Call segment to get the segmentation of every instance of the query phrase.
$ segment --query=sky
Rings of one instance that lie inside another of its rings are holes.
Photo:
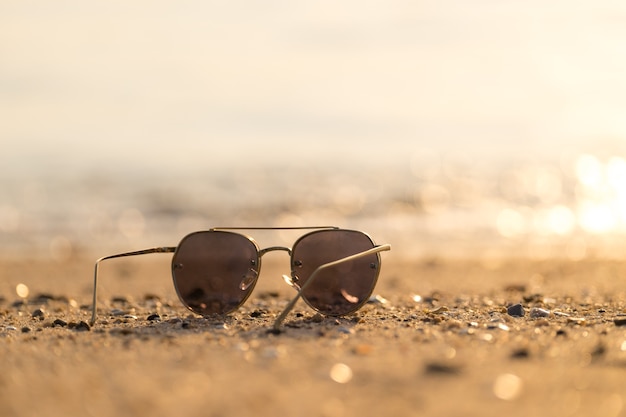
[[[626,79],[626,5],[617,1],[440,1],[263,2],[168,1],[103,1],[87,2],[66,0],[52,3],[40,1],[0,1],[0,139],[4,148],[0,162],[17,170],[74,166],[86,170],[95,163],[133,165],[157,169],[236,162],[269,164],[292,159],[335,157],[366,162],[396,163],[426,149],[444,153],[502,158],[523,154],[557,154],[564,148],[594,145],[620,149],[626,135]]]

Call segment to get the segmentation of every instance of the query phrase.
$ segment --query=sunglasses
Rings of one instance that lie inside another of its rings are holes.
[[[380,252],[391,250],[390,244],[378,245],[364,232],[330,227],[295,227],[213,228],[206,231],[194,232],[184,237],[176,247],[160,247],[102,257],[95,264],[91,325],[95,324],[97,311],[97,286],[99,265],[103,260],[155,253],[173,253],[171,267],[174,286],[181,302],[191,311],[201,316],[225,315],[234,311],[244,304],[254,289],[259,275],[262,256],[271,251],[283,251],[290,254],[291,276],[283,276],[286,282],[298,291],[296,295],[277,318],[273,326],[276,331],[301,296],[311,308],[322,314],[330,316],[342,316],[356,311],[368,301],[375,287],[381,267]],[[253,238],[233,231],[238,230],[303,230],[311,230],[299,238],[292,247],[274,246],[261,249]]]

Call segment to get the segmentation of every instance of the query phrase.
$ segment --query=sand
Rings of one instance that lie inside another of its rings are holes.
[[[95,326],[89,326],[93,257],[79,254],[65,262],[13,258],[0,260],[0,357],[0,416],[164,416],[183,415],[224,416],[536,416],[626,416],[626,324],[626,263],[608,260],[562,261],[501,260],[497,263],[455,259],[400,259],[385,255],[375,299],[354,315],[338,319],[322,317],[300,302],[287,319],[281,334],[270,333],[271,323],[294,292],[279,279],[287,267],[283,259],[266,261],[256,290],[245,306],[229,317],[204,319],[191,314],[177,301],[168,272],[169,256],[161,255],[103,263],[99,299],[100,314]],[[511,317],[506,308],[519,302],[524,309],[524,317]],[[28,297],[19,297],[15,288],[21,283],[29,289]]]

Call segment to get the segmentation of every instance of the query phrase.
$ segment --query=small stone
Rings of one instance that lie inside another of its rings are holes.
[[[592,354],[592,357],[597,358],[601,357],[605,354],[607,349],[606,348],[604,344],[600,343],[594,348],[594,349],[591,354]]]
[[[161,320],[161,319],[160,315],[156,314],[151,314],[151,315],[147,317],[148,322],[149,321],[156,322],[160,322]]]
[[[510,306],[507,309],[507,314],[508,314],[513,317],[522,317],[525,315],[525,311],[522,305],[518,303]]]
[[[626,326],[626,316],[619,316],[621,317],[616,317],[614,320],[615,325],[618,326]]]
[[[53,326],[66,327],[68,323],[63,320],[59,319],[55,319],[53,323]]]
[[[56,298],[54,295],[45,293],[40,293],[35,297],[33,301],[38,303],[47,304],[48,302],[56,300]]]
[[[159,296],[155,294],[148,294],[144,295],[144,300],[147,301],[161,301],[160,296]]]
[[[512,292],[522,292],[522,293],[526,291],[526,285],[522,284],[510,284],[505,287],[505,291]]]
[[[312,322],[316,323],[320,323],[324,321],[324,316],[318,313],[316,313],[311,319]]]
[[[355,333],[354,329],[343,326],[338,326],[340,327],[337,327],[338,332],[342,334],[345,334],[350,335]]]
[[[567,320],[568,323],[573,324],[582,325],[580,326],[588,324],[585,318],[577,317],[568,317]]]
[[[550,311],[545,309],[535,307],[530,310],[530,317],[533,318],[542,318],[549,317],[550,315]]]
[[[439,314],[450,311],[449,310],[448,307],[444,306],[440,306],[436,308],[427,312],[427,313],[434,314]]]
[[[494,320],[486,325],[486,328],[490,330],[494,330],[496,329],[508,332],[510,329],[506,324],[498,320]]]
[[[549,297],[544,297],[542,301],[544,305],[545,304],[549,304],[551,305],[556,304],[556,299]]]
[[[452,319],[448,321],[445,324],[446,329],[451,330],[455,329],[459,329],[463,327],[465,325],[460,320]]]
[[[110,313],[113,316],[123,316],[129,313],[126,311],[115,308],[116,309],[112,309]]]
[[[502,323],[498,323],[497,328],[498,329],[506,332],[510,331],[510,329],[506,324]]]
[[[368,303],[379,304],[387,304],[388,302],[385,298],[379,295],[376,295],[369,298]]]
[[[74,329],[77,331],[90,331],[91,329],[89,325],[89,324],[84,321],[81,321],[76,325]]]
[[[46,314],[45,310],[42,308],[38,308],[40,309],[36,309],[32,314],[32,317],[37,319],[42,320],[45,318]]]
[[[513,351],[511,355],[511,358],[518,359],[525,359],[529,357],[530,355],[530,351],[526,348],[518,348]]]
[[[15,331],[18,329],[14,326],[6,326],[5,330],[10,331]]]
[[[425,369],[425,373],[429,374],[450,375],[455,375],[460,373],[460,368],[456,365],[448,363],[435,362],[431,362],[426,364]]]
[[[26,326],[22,327],[21,332],[24,333],[28,333],[32,330],[30,329],[32,328]]]

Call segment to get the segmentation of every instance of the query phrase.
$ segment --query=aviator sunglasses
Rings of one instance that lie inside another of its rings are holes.
[[[254,289],[260,272],[262,255],[272,251],[286,251],[290,256],[291,275],[282,278],[298,291],[276,320],[273,327],[276,331],[301,296],[311,308],[322,314],[330,316],[341,316],[355,312],[369,300],[377,281],[381,266],[380,252],[391,250],[390,244],[376,245],[370,236],[361,231],[329,227],[262,227],[244,228],[240,227],[216,228],[187,234],[176,247],[160,247],[112,255],[98,259],[95,264],[91,325],[96,322],[98,269],[101,262],[110,259],[155,253],[173,253],[171,268],[174,285],[180,301],[191,311],[201,316],[225,315],[234,311],[244,304]],[[274,246],[261,249],[253,238],[234,231],[243,230],[302,230],[312,230],[296,240],[292,247]]]

